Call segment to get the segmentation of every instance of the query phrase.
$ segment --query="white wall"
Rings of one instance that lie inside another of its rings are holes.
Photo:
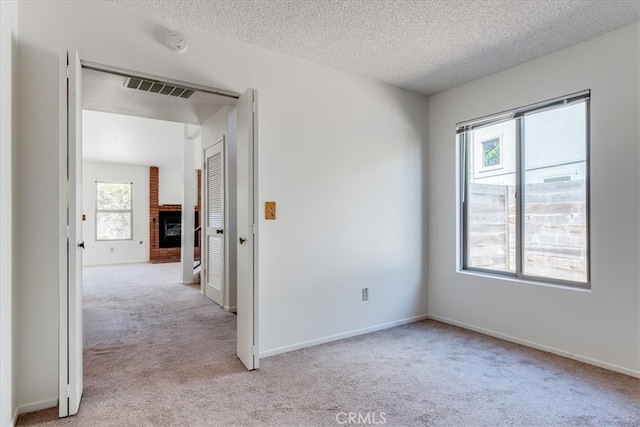
[[[184,183],[184,179],[182,165],[178,168],[173,168],[159,167],[159,204],[163,205],[167,204],[182,205],[182,195]],[[177,142],[182,148],[184,137],[181,141]],[[180,163],[182,163],[182,154],[179,159]]]
[[[235,122],[231,123],[236,113],[235,107],[224,107],[202,125],[201,151],[211,146],[222,139],[223,135],[226,136],[225,156],[226,160],[225,167],[227,180],[226,185],[227,191],[225,195],[226,218],[225,233],[226,238],[225,255],[225,281],[228,287],[224,295],[223,307],[232,311],[236,309],[237,301],[237,225],[235,219],[237,210],[236,179],[237,167],[236,169],[237,155],[235,133]],[[203,185],[202,203],[203,209],[206,198]],[[199,166],[202,167],[203,155],[201,154],[199,158],[201,162]],[[203,279],[202,284],[203,292],[205,284]]]
[[[639,28],[636,24],[473,82],[440,93],[429,99],[429,161],[428,165],[429,223],[429,314],[437,318],[633,375],[640,376],[640,302],[638,261],[639,257],[639,127]],[[455,125],[459,122],[579,91],[591,88],[591,252],[592,286],[589,292],[519,282],[457,272],[456,166]]]
[[[20,289],[17,308],[20,314],[19,377],[18,402],[24,405],[57,397],[57,283],[56,279],[59,218],[54,215],[42,217],[40,207],[57,205],[59,165],[55,161],[58,151],[58,56],[63,48],[75,46],[85,60],[239,92],[251,87],[259,89],[259,201],[277,200],[279,220],[259,223],[260,349],[268,354],[347,335],[426,314],[424,255],[423,146],[426,140],[427,101],[425,97],[274,52],[147,17],[105,2],[19,2],[20,45],[19,52],[20,89],[18,175],[20,193],[17,233],[26,241],[40,242],[19,250],[18,285]],[[178,56],[163,45],[164,27],[183,31],[189,41],[189,50]],[[370,288],[370,301],[361,302],[361,288]],[[39,268],[33,268],[32,259],[39,259]]]
[[[84,266],[138,262],[145,262],[149,260],[149,167],[84,161],[83,166],[83,213],[87,216],[83,224],[83,235],[85,243],[85,250],[83,256],[83,262]],[[96,241],[95,219],[96,215],[96,195],[95,182],[133,183],[133,240],[111,241]]]
[[[16,103],[15,88],[17,77],[16,69],[18,10],[17,2],[0,2],[0,91],[2,95],[0,99],[0,397],[0,426],[11,426],[15,407],[14,391],[15,386],[13,352],[16,337],[13,306],[14,300],[13,252],[14,248],[13,242],[14,172],[13,167],[16,136],[16,115],[14,111]]]

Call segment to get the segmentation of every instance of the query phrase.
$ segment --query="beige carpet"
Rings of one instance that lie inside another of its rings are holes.
[[[640,426],[640,380],[432,321],[425,321],[264,359],[259,371],[247,372],[235,356],[235,317],[204,298],[196,288],[177,284],[180,268],[177,264],[142,264],[125,266],[95,267],[85,269],[85,390],[79,414],[66,419],[57,419],[55,408],[21,416],[18,425],[129,426],[265,426],[348,425],[350,412],[354,422],[395,426]]]

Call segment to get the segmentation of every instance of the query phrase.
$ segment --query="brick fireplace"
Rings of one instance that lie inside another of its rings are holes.
[[[149,258],[151,263],[175,262],[179,262],[181,258],[180,236],[176,234],[180,228],[176,226],[182,210],[182,205],[176,204],[171,204],[159,205],[159,168],[155,166],[151,166],[149,175],[150,191],[149,211],[150,219],[149,223],[150,229],[150,247]],[[201,211],[201,171],[197,170],[197,205],[194,210],[196,217],[195,223],[200,225]],[[201,233],[196,233],[196,247],[194,253],[195,260],[200,260],[199,235]],[[174,247],[177,240],[177,247]]]

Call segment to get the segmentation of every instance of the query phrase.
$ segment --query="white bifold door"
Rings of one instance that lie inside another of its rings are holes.
[[[66,242],[66,263],[60,266],[62,271],[60,278],[60,311],[59,338],[60,342],[59,355],[59,417],[77,414],[83,390],[83,344],[82,321],[82,251],[84,247],[82,232],[82,134],[81,120],[82,106],[81,80],[82,70],[77,51],[73,50],[66,53],[66,57],[61,57],[61,97],[60,105],[61,111],[66,112],[66,120],[61,120],[61,134],[62,144],[66,144],[67,156],[62,167],[66,169],[66,182],[60,183],[62,192],[67,194],[60,197],[61,211],[65,211],[64,217],[66,240],[63,236],[60,242]]]
[[[258,369],[259,365],[258,348],[258,296],[256,283],[257,277],[257,218],[256,214],[257,198],[257,129],[257,91],[250,88],[239,97],[237,105],[237,233],[238,237],[237,256],[237,356],[249,370]]]
[[[224,150],[225,142],[224,138],[204,151],[204,198],[205,202],[204,217],[204,236],[203,247],[204,251],[203,266],[205,281],[205,295],[217,304],[223,306],[225,287],[225,271],[225,232],[224,228],[225,222],[225,187]]]

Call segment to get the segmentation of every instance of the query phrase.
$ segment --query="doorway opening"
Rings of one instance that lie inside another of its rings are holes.
[[[182,279],[176,277],[176,283],[191,284],[198,274],[193,268],[194,260],[202,249],[203,235],[197,235],[201,221],[206,225],[207,217],[190,214],[192,205],[201,205],[208,195],[198,196],[196,171],[203,164],[204,150],[216,142],[212,121],[217,116],[227,116],[226,134],[241,135],[234,142],[239,155],[238,162],[231,169],[248,176],[223,177],[224,192],[241,194],[241,200],[236,199],[235,214],[224,218],[225,237],[253,232],[255,222],[256,166],[254,150],[256,118],[254,113],[255,91],[250,89],[242,95],[103,66],[76,61],[77,71],[68,73],[67,113],[68,131],[66,136],[67,154],[67,181],[70,195],[66,196],[68,216],[67,230],[78,227],[80,231],[68,238],[67,265],[82,265],[82,251],[76,250],[76,246],[89,252],[105,242],[92,241],[95,245],[90,248],[82,238],[83,234],[95,236],[94,230],[87,226],[89,217],[95,221],[95,216],[84,213],[86,206],[91,206],[94,200],[82,203],[77,196],[83,196],[82,166],[68,160],[84,146],[81,136],[87,132],[73,132],[86,114],[120,116],[156,121],[179,123],[183,124],[182,168],[176,175],[182,175],[182,203],[164,203],[178,206],[173,215],[161,215],[165,227],[163,239],[174,246],[179,235],[182,264]],[[72,349],[82,348],[82,305],[77,296],[82,290],[82,274],[67,277],[67,287],[61,285],[60,416],[71,415],[77,411],[82,390],[82,356]],[[241,246],[227,238],[218,259],[226,271],[242,268],[249,270],[236,274],[237,298],[237,355],[248,370],[258,369],[256,314],[256,293],[254,277],[256,243],[252,234],[249,245]],[[127,140],[120,133],[113,143],[99,143],[87,151],[101,154],[106,169],[117,169],[118,162],[105,160],[109,155],[126,159],[120,166],[134,166],[140,168],[158,166],[131,159],[145,157],[122,142]],[[155,217],[151,207],[152,197],[148,196],[147,232],[142,240],[135,233],[135,203],[132,209],[134,231],[130,241],[109,242],[101,248],[112,254],[119,251],[125,243],[147,247],[147,259],[153,248],[149,246],[152,234],[156,232],[159,244],[162,227],[159,208]],[[203,256],[204,266],[199,276],[207,277],[208,264],[217,260]],[[223,278],[224,291],[231,294],[228,275]],[[104,253],[91,258],[105,261]],[[68,58],[68,67],[74,67],[74,60]],[[235,256],[235,265],[229,262],[232,252]],[[114,128],[105,128],[104,133],[113,133]],[[178,225],[176,210],[182,214]],[[229,187],[240,180],[242,186]],[[134,184],[134,200],[139,187]],[[157,146],[150,153],[163,151]],[[152,172],[147,181],[151,182]]]

